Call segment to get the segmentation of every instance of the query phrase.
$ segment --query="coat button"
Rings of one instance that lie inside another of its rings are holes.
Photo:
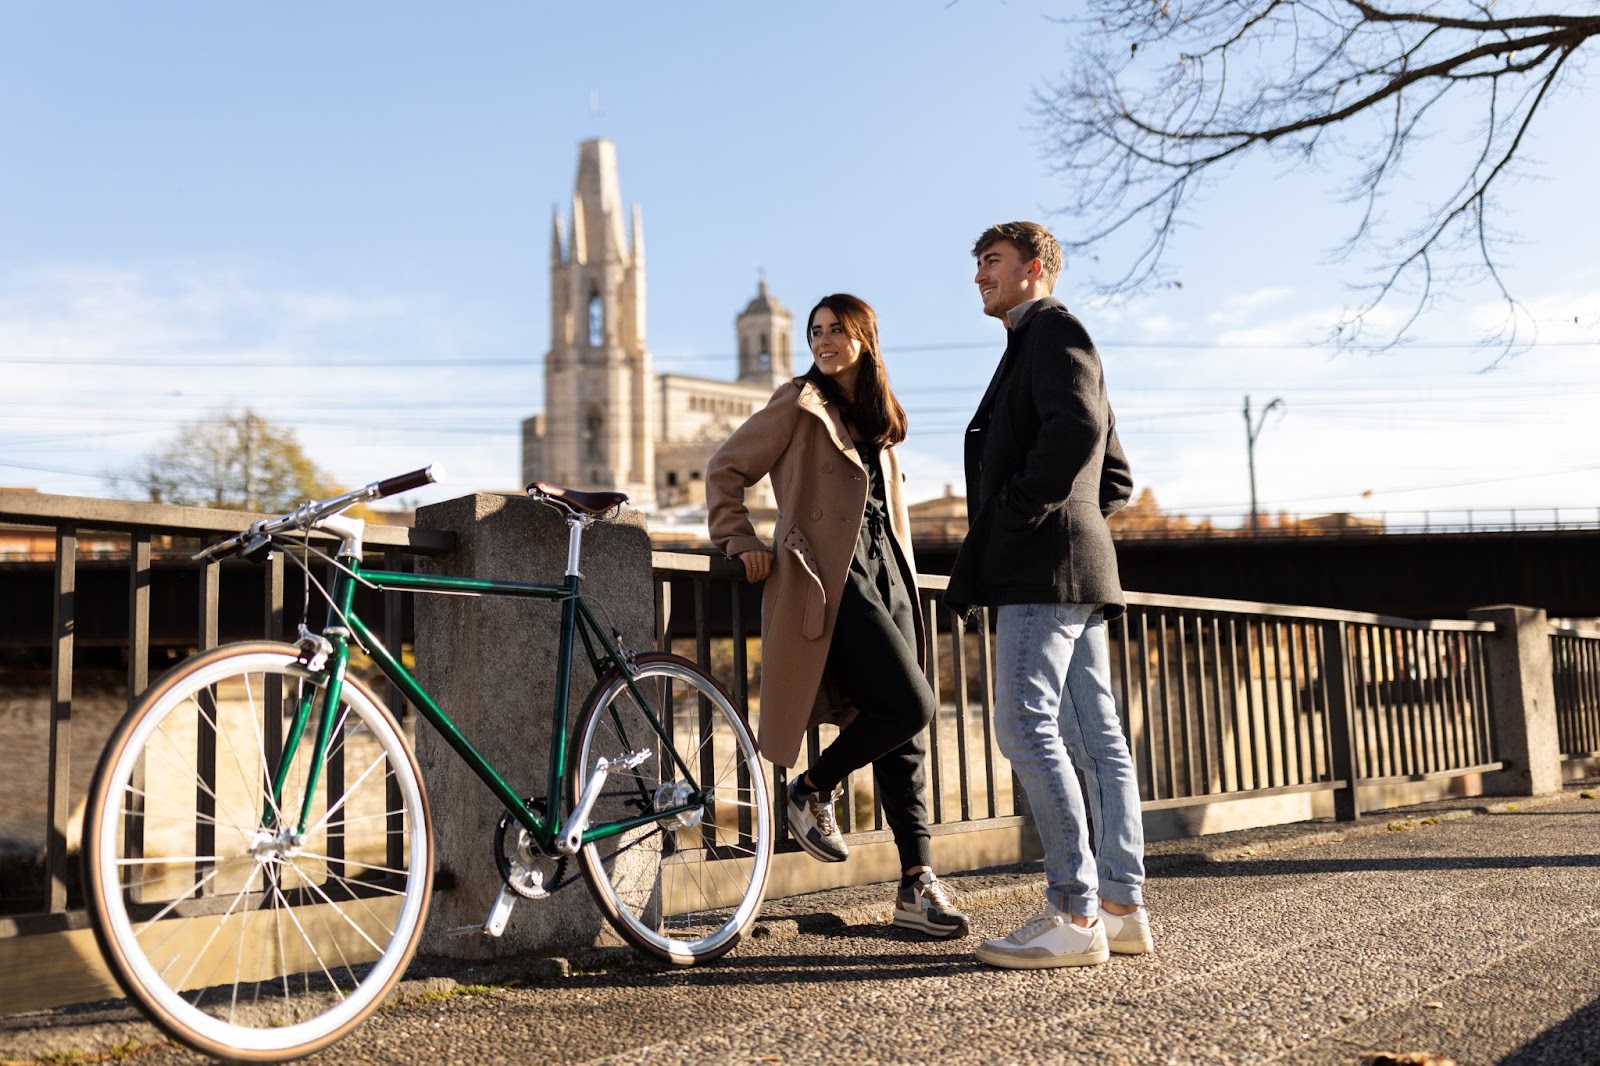
[[[821,468],[823,473],[831,473],[833,470],[833,464],[830,462],[825,462]]]
[[[811,520],[819,520],[822,516],[822,511],[819,509],[814,509],[811,513]]]

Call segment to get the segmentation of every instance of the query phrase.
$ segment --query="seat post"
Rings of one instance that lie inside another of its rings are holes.
[[[581,544],[583,528],[585,524],[577,515],[569,515],[566,519],[569,530],[568,554],[566,569],[566,576],[581,578],[580,566]]]

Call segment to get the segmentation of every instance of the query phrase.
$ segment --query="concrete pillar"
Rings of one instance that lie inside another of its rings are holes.
[[[1556,720],[1549,629],[1544,610],[1505,604],[1470,610],[1472,620],[1493,622],[1497,628],[1487,641],[1489,678],[1499,756],[1509,764],[1505,771],[1484,776],[1485,792],[1503,795],[1535,795],[1559,790],[1562,786],[1560,750]]]
[[[560,614],[556,601],[416,594],[416,673],[427,691],[510,784],[530,797],[546,791]],[[493,855],[493,833],[502,809],[497,799],[425,721],[417,721],[416,748],[430,800],[437,856],[435,891],[420,950],[423,954],[462,959],[483,959],[593,945],[605,926],[584,885],[576,856],[568,861],[565,872],[578,882],[545,900],[520,900],[502,937],[450,934],[453,929],[483,923],[501,885]],[[554,509],[523,497],[477,494],[419,509],[417,527],[454,531],[459,545],[451,554],[422,561],[428,573],[558,585],[564,578],[568,540],[566,523]],[[628,510],[618,522],[597,523],[585,531],[581,564],[585,595],[603,626],[615,625],[636,652],[651,648],[654,620],[650,546],[641,515]],[[595,679],[579,640],[575,642],[569,716],[575,716]]]

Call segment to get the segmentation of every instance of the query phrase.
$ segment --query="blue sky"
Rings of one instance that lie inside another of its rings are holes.
[[[754,292],[758,273],[800,315],[824,292],[854,291],[878,307],[893,380],[913,420],[906,456],[915,500],[959,480],[959,433],[999,354],[1000,329],[980,314],[968,248],[987,223],[1034,216],[1070,233],[1031,105],[1034,92],[1068,69],[1079,28],[1047,18],[1077,9],[1029,0],[781,5],[298,3],[253,5],[0,2],[0,483],[74,495],[111,495],[109,478],[186,421],[245,404],[294,429],[313,460],[351,484],[436,461],[450,481],[424,498],[517,486],[519,421],[542,408],[551,209],[570,200],[580,139],[602,135],[617,142],[624,199],[642,204],[649,263],[649,340],[658,370],[731,377],[734,316]],[[1245,162],[1211,187],[1173,247],[1172,268],[1184,286],[1109,307],[1087,298],[1090,262],[1071,262],[1057,290],[1097,337],[1135,477],[1174,510],[1239,514],[1249,504],[1242,397],[1286,401],[1262,431],[1256,465],[1262,507],[1300,512],[1600,508],[1600,446],[1591,427],[1600,393],[1600,223],[1589,208],[1600,159],[1576,76],[1533,131],[1524,178],[1510,189],[1508,281],[1537,320],[1539,344],[1486,374],[1476,327],[1496,310],[1482,289],[1455,289],[1405,350],[1358,356],[1314,346],[1348,304],[1362,264],[1327,261],[1354,218],[1339,196],[1350,175],[1287,171],[1264,158]],[[1414,189],[1458,179],[1436,160],[1456,158],[1471,126],[1463,114],[1414,160]]]

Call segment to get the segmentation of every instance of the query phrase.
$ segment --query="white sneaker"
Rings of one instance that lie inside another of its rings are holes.
[[[1154,950],[1149,924],[1148,912],[1143,906],[1134,912],[1120,917],[1101,908],[1099,917],[1106,930],[1106,937],[1109,950],[1114,953],[1129,955],[1145,954]]]
[[[1047,905],[1041,912],[1018,929],[1004,937],[984,942],[975,952],[978,960],[996,967],[1030,969],[1095,965],[1105,963],[1109,958],[1105,926],[1098,920],[1088,927],[1074,925],[1068,916],[1051,905]]]

